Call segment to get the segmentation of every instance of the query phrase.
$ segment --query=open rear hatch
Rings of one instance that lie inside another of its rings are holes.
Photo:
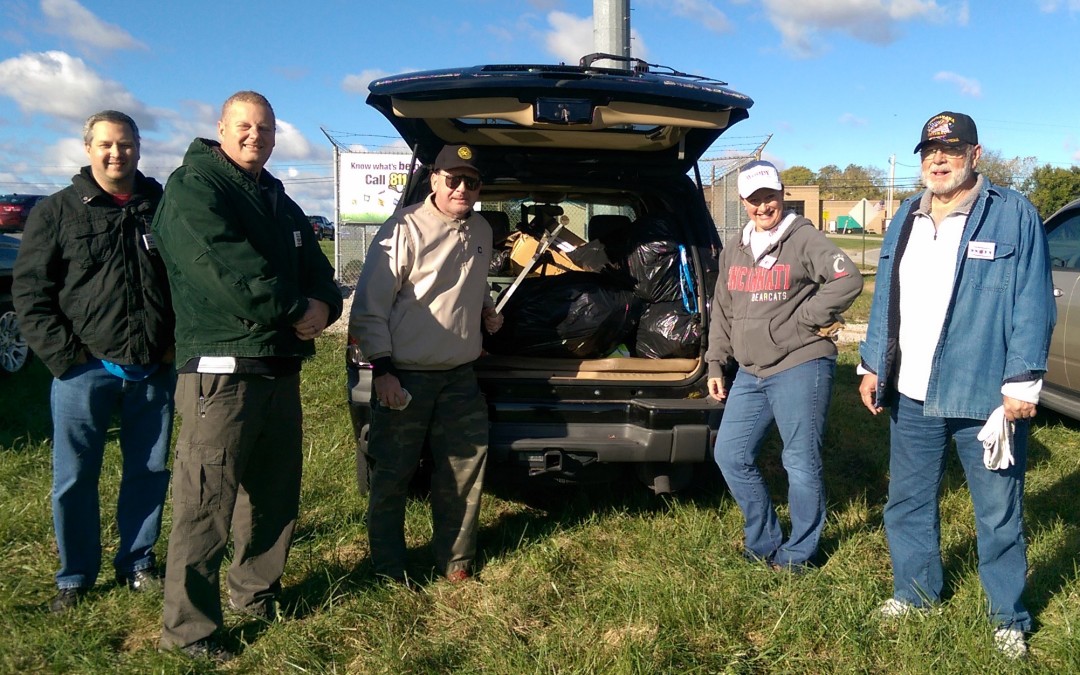
[[[373,81],[367,101],[391,122],[424,163],[430,162],[444,144],[470,144],[483,147],[492,160],[500,155],[549,153],[595,159],[598,150],[611,162],[646,164],[655,169],[686,173],[715,140],[732,125],[747,118],[752,99],[725,87],[724,83],[634,61],[634,71],[592,67],[592,55],[581,60],[584,65],[496,65],[407,73]]]

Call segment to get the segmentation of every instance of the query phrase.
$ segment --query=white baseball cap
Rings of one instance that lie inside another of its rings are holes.
[[[758,160],[746,164],[740,171],[737,182],[739,197],[748,198],[756,191],[765,188],[776,190],[782,190],[782,185],[779,175],[775,166],[768,161]]]

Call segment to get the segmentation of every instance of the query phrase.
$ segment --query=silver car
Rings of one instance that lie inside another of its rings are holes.
[[[1050,345],[1048,368],[1040,401],[1045,407],[1073,418],[1080,419],[1080,198],[1064,206],[1045,221],[1050,254],[1057,312],[1057,322]]]

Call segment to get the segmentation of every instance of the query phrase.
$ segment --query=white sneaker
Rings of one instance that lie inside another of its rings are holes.
[[[913,614],[918,613],[922,613],[923,610],[908,602],[900,600],[891,597],[874,610],[873,616],[880,620],[893,620]]]
[[[1022,659],[1026,657],[1028,653],[1028,648],[1023,631],[1015,628],[997,628],[994,633],[994,643],[997,650],[1007,657],[1014,660]]]

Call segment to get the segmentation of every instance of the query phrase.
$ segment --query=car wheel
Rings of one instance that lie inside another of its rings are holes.
[[[21,334],[15,312],[10,309],[2,309],[0,313],[0,374],[16,373],[26,367],[29,362],[31,353],[26,341]]]

